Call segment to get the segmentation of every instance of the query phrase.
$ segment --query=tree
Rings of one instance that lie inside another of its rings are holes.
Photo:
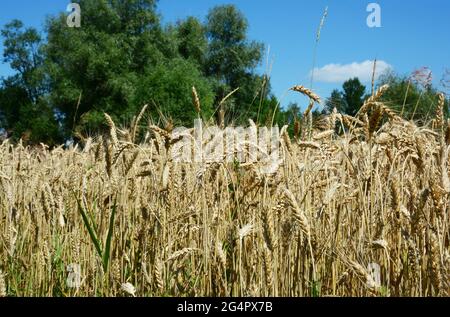
[[[131,121],[131,117],[142,105],[132,104],[136,97],[136,87],[157,64],[176,55],[175,49],[165,36],[156,13],[154,0],[117,0],[113,1],[81,0],[80,4],[83,9],[82,28],[68,28],[65,23],[66,18],[64,14],[49,20],[47,24],[48,42],[46,46],[47,62],[51,88],[51,101],[57,111],[61,113],[64,120],[65,135],[70,136],[74,128],[83,129],[82,123],[87,126],[101,128],[98,124],[100,119],[99,113],[107,112],[121,122]]]
[[[0,127],[5,130],[8,136],[12,136],[14,128],[20,119],[20,114],[21,108],[23,104],[29,103],[28,95],[26,90],[24,88],[17,84],[17,79],[11,78],[3,80],[0,90]]]
[[[347,113],[347,107],[343,95],[343,93],[336,89],[332,91],[331,95],[326,101],[325,107],[325,111],[328,113],[332,113],[335,107],[339,113]]]
[[[291,102],[287,105],[286,112],[287,124],[294,124],[295,120],[296,120],[300,119],[302,115],[301,110],[298,104],[299,103]]]
[[[9,63],[12,69],[16,71],[16,74],[2,80],[0,91],[0,123],[6,132],[7,136],[16,140],[22,138],[29,143],[45,142],[50,145],[61,141],[58,129],[58,124],[54,113],[48,103],[47,96],[48,89],[45,76],[44,63],[44,57],[41,50],[42,44],[41,38],[36,30],[32,28],[24,29],[22,21],[14,20],[2,29],[1,34],[4,40],[3,62]]]
[[[4,42],[3,63],[9,63],[12,69],[16,71],[18,75],[14,77],[14,81],[27,92],[28,97],[32,102],[36,102],[46,91],[46,87],[44,82],[43,59],[43,55],[41,51],[42,40],[36,29],[32,28],[24,29],[23,23],[18,20],[14,20],[7,24],[1,32]]]
[[[66,25],[67,13],[48,18],[46,25],[46,42],[35,29],[25,29],[20,21],[12,21],[2,32],[5,42],[4,61],[10,63],[16,74],[4,80],[0,88],[0,130],[16,138],[26,135],[30,142],[46,142],[54,144],[70,138],[77,134],[94,134],[108,128],[102,113],[107,112],[118,125],[128,124],[144,104],[149,104],[148,113],[157,119],[161,114],[173,119],[173,123],[190,125],[198,114],[194,110],[191,103],[192,86],[196,87],[200,97],[203,118],[208,118],[215,113],[222,113],[213,107],[234,89],[240,89],[223,103],[228,122],[241,123],[251,117],[260,124],[285,121],[284,113],[278,107],[278,101],[271,93],[269,79],[256,73],[256,67],[262,60],[263,44],[247,40],[247,20],[234,6],[224,6],[212,8],[204,25],[195,17],[190,17],[173,25],[162,27],[156,9],[157,0],[78,0],[82,10],[82,28],[71,28]]]
[[[353,116],[357,114],[362,105],[364,101],[366,87],[360,83],[358,77],[345,81],[342,87],[343,91],[340,91],[336,89],[333,90],[330,96],[326,101],[325,106],[325,112],[330,113],[336,108],[338,112],[346,114]]]
[[[385,102],[390,108],[407,120],[413,120],[420,124],[425,124],[435,116],[436,110],[438,103],[438,91],[430,85],[422,86],[410,78],[406,77],[402,77],[392,72],[388,72],[380,76],[379,85],[389,85],[389,89],[382,96],[381,101]],[[446,99],[444,107],[444,114],[447,118],[449,115],[449,103]]]
[[[354,116],[359,110],[364,102],[364,98],[366,87],[362,85],[358,78],[354,78],[347,81],[343,84],[343,92],[342,96],[345,103],[345,111],[343,111],[349,115]]]
[[[136,89],[136,99],[135,104],[149,104],[153,105],[153,113],[157,118],[161,113],[166,117],[172,118],[174,124],[186,126],[192,126],[197,114],[192,103],[192,87],[195,86],[201,103],[201,113],[204,118],[209,118],[212,114],[214,96],[210,82],[202,76],[201,72],[197,69],[195,64],[181,58],[176,58],[159,65],[152,70],[138,85]]]
[[[15,77],[20,76],[14,76],[3,81],[0,91],[0,126],[6,131],[6,136],[16,140],[22,138],[26,143],[33,144],[44,142],[49,145],[55,145],[62,141],[59,131],[58,123],[52,110],[49,106],[45,98],[39,98],[37,102],[33,103],[29,98],[28,92],[18,84]]]
[[[247,40],[248,22],[242,13],[233,5],[225,5],[213,8],[209,13],[207,17],[206,27],[209,44],[207,54],[206,71],[206,75],[215,78],[219,83],[216,87],[216,92],[217,98],[221,99],[233,89],[240,87],[239,91],[234,95],[235,103],[240,109],[226,109],[235,113],[245,111],[252,105],[256,98],[255,93],[262,87],[254,87],[263,84],[263,78],[255,74],[255,68],[261,61],[263,54],[264,47],[262,43]]]
[[[190,59],[194,61],[198,64],[200,68],[203,68],[205,63],[205,58],[208,45],[205,28],[197,18],[193,17],[188,17],[186,20],[178,22],[176,28],[176,37],[178,49],[179,54],[186,59]]]

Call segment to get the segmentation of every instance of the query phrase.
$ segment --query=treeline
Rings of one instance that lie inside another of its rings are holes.
[[[195,86],[200,100],[202,117],[213,120],[222,114],[225,125],[231,122],[239,123],[251,117],[261,122],[273,117],[270,111],[276,108],[277,100],[271,93],[270,84],[266,77],[257,73],[256,68],[263,58],[264,44],[247,39],[248,23],[243,14],[230,4],[211,9],[204,22],[192,17],[164,27],[157,12],[155,0],[80,0],[82,23],[80,28],[67,27],[67,15],[63,13],[46,21],[44,38],[35,28],[25,28],[22,22],[15,20],[5,26],[1,32],[4,42],[3,61],[9,63],[16,74],[2,80],[0,92],[0,125],[10,138],[17,139],[22,138],[31,143],[44,142],[48,144],[56,144],[78,135],[94,134],[105,128],[104,112],[109,113],[115,121],[125,125],[130,123],[133,117],[145,104],[149,104],[149,114],[158,125],[191,125],[197,114],[192,104],[192,87]],[[221,100],[237,88],[238,90],[217,108]],[[275,118],[280,120],[281,111]]]
[[[162,25],[155,0],[80,0],[82,23],[80,28],[68,27],[66,13],[46,19],[43,36],[34,28],[26,28],[21,21],[15,20],[4,26],[1,32],[4,44],[3,61],[9,64],[16,74],[0,80],[0,132],[15,140],[21,139],[30,144],[43,142],[50,145],[60,144],[72,138],[76,140],[87,135],[94,135],[107,128],[103,113],[107,112],[115,122],[127,126],[132,122],[133,117],[145,104],[149,105],[147,115],[156,124],[166,127],[177,125],[191,126],[198,114],[192,104],[192,87],[195,87],[200,101],[202,118],[226,125],[246,123],[249,117],[259,124],[293,124],[301,121],[300,107],[293,103],[285,109],[280,109],[278,101],[272,93],[269,78],[256,72],[265,52],[263,43],[249,40],[247,33],[248,24],[244,15],[233,5],[218,6],[211,9],[204,21],[189,17],[174,24]],[[357,107],[365,92],[355,91],[356,97],[349,99],[348,88],[342,92],[334,92],[327,106],[334,105],[343,111]],[[401,97],[396,90],[392,92],[393,101]],[[317,109],[315,115],[321,115]]]
[[[383,102],[392,110],[405,119],[414,121],[420,125],[428,124],[434,117],[436,113],[439,100],[439,96],[440,92],[432,85],[431,80],[432,72],[425,67],[414,72],[408,77],[402,77],[389,70],[379,78],[377,86],[388,85],[389,89],[385,92],[379,101]],[[360,82],[358,78],[353,78],[344,83],[341,90],[336,89],[332,91],[331,95],[326,101],[322,114],[327,113],[331,113],[335,107],[338,112],[347,114],[352,116],[356,115],[366,99],[371,95],[369,89]],[[444,106],[444,115],[447,119],[449,115],[449,102],[446,98]]]

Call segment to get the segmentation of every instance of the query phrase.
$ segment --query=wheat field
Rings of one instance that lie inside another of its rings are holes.
[[[427,126],[419,126],[404,120],[378,100],[387,87],[381,87],[365,104],[356,116],[352,117],[335,112],[315,123],[310,122],[296,123],[296,137],[289,137],[285,128],[280,130],[281,163],[268,172],[258,162],[250,164],[231,163],[191,164],[173,162],[168,152],[176,142],[168,131],[148,124],[146,137],[139,139],[138,125],[146,108],[137,116],[129,129],[118,128],[109,116],[105,115],[111,133],[85,139],[83,143],[69,148],[30,147],[5,141],[0,146],[0,296],[283,296],[449,296],[450,251],[449,210],[450,181],[448,176],[450,124],[443,119],[442,102],[436,109],[436,116]],[[78,283],[73,284],[74,265],[78,265]],[[298,86],[295,90],[307,95],[311,92]]]

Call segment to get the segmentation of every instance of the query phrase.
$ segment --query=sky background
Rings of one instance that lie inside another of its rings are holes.
[[[450,67],[450,43],[449,39],[450,23],[450,0],[431,0],[427,1],[413,0],[309,0],[227,0],[160,0],[158,6],[164,24],[173,23],[188,16],[195,16],[203,21],[211,7],[222,4],[234,4],[244,13],[249,23],[248,35],[250,39],[262,42],[266,45],[266,56],[258,71],[270,74],[273,93],[279,98],[284,106],[291,102],[298,102],[303,106],[306,101],[293,92],[288,92],[289,88],[299,83],[309,87],[312,67],[316,34],[324,10],[328,5],[328,16],[323,27],[317,53],[315,80],[312,88],[324,98],[328,97],[334,88],[340,88],[344,80],[358,75],[369,88],[372,68],[370,61],[377,57],[380,69],[390,67],[399,74],[408,75],[414,70],[426,66],[433,70],[433,81],[437,88],[445,70]],[[70,0],[1,0],[0,5],[0,28],[14,18],[22,20],[25,24],[43,30],[45,17],[64,11]],[[366,21],[369,14],[366,9],[370,2],[377,2],[381,7],[381,28],[368,28]],[[8,66],[0,62],[0,77],[13,74]],[[0,45],[1,53],[4,48]]]

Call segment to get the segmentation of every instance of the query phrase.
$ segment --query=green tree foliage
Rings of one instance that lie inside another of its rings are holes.
[[[80,5],[83,9],[82,28],[67,28],[65,14],[48,20],[48,43],[45,48],[51,88],[51,100],[56,109],[64,115],[64,125],[67,136],[80,122],[90,128],[99,127],[100,113],[108,112],[121,122],[128,121],[141,105],[133,104],[136,97],[136,87],[157,64],[175,55],[174,49],[166,41],[155,11],[155,0],[131,0],[115,1],[81,0]]]
[[[35,102],[44,94],[46,90],[44,78],[43,63],[43,56],[40,49],[42,40],[36,29],[32,28],[24,29],[23,23],[17,20],[13,20],[4,27],[1,33],[4,40],[3,62],[10,64],[11,68],[17,72],[18,76],[15,76],[13,80],[22,88],[25,90],[30,101]]]
[[[345,111],[344,112],[350,115],[354,116],[358,112],[362,105],[364,101],[366,86],[362,85],[358,78],[354,78],[347,81],[343,84],[343,91],[342,96],[344,101],[345,107]]]
[[[53,112],[46,99],[47,87],[44,68],[44,58],[41,49],[42,39],[35,29],[31,28],[24,29],[22,22],[14,20],[4,27],[1,33],[4,39],[3,62],[9,63],[12,69],[16,71],[15,75],[2,80],[0,91],[0,123],[9,136],[16,140],[22,138],[35,143],[42,141],[51,144],[60,141],[57,121]]]
[[[263,54],[264,44],[247,40],[248,22],[242,13],[233,5],[226,5],[213,8],[209,13],[207,17],[206,27],[209,44],[207,54],[206,75],[215,78],[219,83],[216,87],[216,94],[218,99],[222,98],[232,90],[239,87],[239,91],[233,96],[236,101],[232,104],[236,107],[226,109],[227,112],[232,114],[232,118],[236,118],[235,114],[249,111],[254,106],[258,96],[258,91],[262,93],[267,91],[261,88],[264,82],[264,78],[255,73],[255,68],[261,61]],[[262,99],[266,99],[269,95],[264,95]]]
[[[0,90],[0,127],[6,130],[10,136],[13,132],[14,125],[20,120],[20,112],[21,104],[29,102],[28,95],[26,90],[18,85],[16,80],[13,80],[16,78],[10,78],[6,80],[3,80],[2,87]]]
[[[257,65],[261,62],[264,45],[247,39],[248,23],[243,14],[232,5],[221,6],[211,9],[204,23],[191,16],[173,25],[162,26],[156,10],[157,0],[78,0],[82,11],[81,28],[71,28],[67,26],[67,12],[48,18],[46,22],[46,42],[35,29],[25,29],[20,21],[13,21],[3,29],[2,36],[5,44],[4,61],[10,64],[16,74],[4,80],[0,88],[0,129],[17,139],[22,137],[31,143],[45,142],[51,144],[62,142],[78,134],[94,134],[107,128],[103,113],[108,112],[118,125],[128,124],[145,103],[149,105],[147,114],[158,122],[160,117],[169,118],[175,124],[191,125],[197,115],[192,104],[192,86],[196,87],[201,103],[202,117],[208,119],[220,113],[219,102],[235,88],[240,89],[223,104],[226,116],[226,124],[247,122],[249,117],[261,124],[275,123],[282,125],[287,121],[286,113],[280,109],[278,101],[272,94],[269,80],[256,72]]]
[[[380,85],[388,84],[389,88],[383,95],[382,100],[392,109],[404,118],[408,120],[413,120],[421,124],[425,124],[429,122],[429,120],[433,119],[436,113],[438,102],[438,91],[430,85],[422,86],[410,78],[398,76],[396,73],[389,72],[380,77]],[[446,99],[444,107],[444,114],[447,118],[449,115],[449,103]]]
[[[241,12],[237,10],[235,6],[231,5],[214,7],[207,16],[207,33],[210,43],[208,53],[208,69],[210,74],[215,76],[229,86],[233,87],[243,74],[250,72],[258,65],[262,58],[263,44],[255,42],[248,42],[247,37],[248,22]]]
[[[279,109],[279,102],[274,95],[270,95],[265,98],[263,98],[258,102],[259,106],[256,113],[252,111],[248,118],[252,118],[256,122],[261,125],[264,125],[269,127],[273,125],[277,125],[281,127],[282,125],[286,124],[286,113],[281,109]],[[256,111],[256,106],[252,108]]]
[[[408,120],[413,120],[420,124],[425,124],[435,117],[437,109],[439,92],[429,83],[425,83],[415,80],[411,77],[403,77],[398,75],[391,71],[388,71],[380,77],[378,86],[389,85],[389,89],[385,92],[380,100],[399,115]],[[355,116],[367,96],[364,96],[365,88],[356,77],[348,81],[343,84],[343,91],[333,90],[330,97],[327,100],[325,107],[326,112],[330,113],[335,106],[339,112]],[[444,112],[445,117],[449,117],[449,101],[445,99]]]
[[[326,100],[324,112],[331,113],[335,107],[339,112],[354,116],[358,112],[362,105],[364,101],[365,97],[365,93],[366,87],[362,85],[358,78],[348,79],[342,86],[342,92],[336,89],[332,91],[331,96]]]
[[[331,95],[326,101],[325,106],[325,110],[328,114],[332,112],[335,107],[339,113],[347,113],[347,106],[342,93],[338,90],[336,89],[332,91]]]
[[[184,59],[189,59],[196,62],[201,69],[205,66],[205,58],[208,45],[205,26],[195,17],[189,17],[185,20],[178,22],[175,30],[177,43],[178,52]]]
[[[301,110],[298,104],[299,103],[295,103],[291,102],[287,107],[286,112],[287,123],[289,124],[293,124],[296,119],[300,119],[302,115]]]
[[[173,123],[186,126],[192,125],[194,119],[197,115],[193,106],[191,92],[194,85],[200,98],[202,115],[207,118],[212,115],[214,96],[211,83],[205,78],[202,75],[195,65],[181,58],[176,58],[159,64],[150,71],[137,86],[136,104],[148,104],[152,105],[153,113],[156,117],[161,114],[172,119]]]

